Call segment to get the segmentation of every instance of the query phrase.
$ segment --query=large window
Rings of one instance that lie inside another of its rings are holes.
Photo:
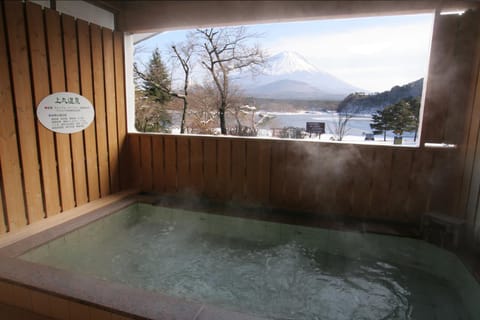
[[[219,28],[204,28],[164,32],[137,42],[134,47],[135,111],[135,129],[141,132],[159,132],[179,134],[204,134],[356,142],[363,143],[416,145],[421,123],[422,95],[427,72],[433,21],[433,14],[411,15],[281,23]]]

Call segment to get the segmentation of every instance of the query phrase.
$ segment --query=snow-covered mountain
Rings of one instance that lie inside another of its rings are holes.
[[[262,73],[253,77],[249,75],[239,75],[234,77],[234,81],[248,95],[260,98],[295,99],[299,99],[303,100],[314,99],[342,100],[346,96],[351,93],[363,90],[352,85],[326,72],[321,71],[298,53],[289,51],[279,53],[269,58]]]
[[[289,51],[284,51],[273,56],[268,59],[266,68],[265,73],[271,75],[284,75],[293,73],[301,71],[313,73],[320,72],[317,67],[308,62],[304,57],[299,54],[295,52]]]

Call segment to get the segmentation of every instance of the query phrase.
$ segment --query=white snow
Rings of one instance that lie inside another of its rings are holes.
[[[279,75],[288,74],[296,72],[320,72],[320,70],[312,64],[308,62],[305,58],[298,53],[291,51],[283,51],[271,57],[268,61],[268,66],[266,69],[266,73],[272,75]]]

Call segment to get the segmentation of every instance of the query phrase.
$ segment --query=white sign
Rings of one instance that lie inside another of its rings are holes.
[[[75,133],[86,129],[92,122],[94,118],[94,109],[90,101],[84,97],[78,94],[69,92],[57,92],[46,97],[42,100],[37,108],[37,116],[41,124],[48,129],[58,133]]]

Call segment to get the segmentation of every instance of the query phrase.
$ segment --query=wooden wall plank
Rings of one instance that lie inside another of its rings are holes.
[[[153,190],[153,181],[152,174],[153,170],[152,161],[152,141],[151,136],[145,135],[141,135],[140,138],[141,163],[141,169],[142,182],[141,187],[142,191],[146,191],[147,192]]]
[[[107,130],[108,153],[111,191],[112,193],[120,191],[119,178],[119,168],[118,163],[119,159],[118,140],[117,118],[115,88],[116,84],[114,64],[113,35],[111,30],[104,28],[102,30],[103,52],[104,76],[105,94]]]
[[[102,45],[101,28],[95,25],[90,25],[91,48],[92,60],[93,75],[94,95],[95,119],[97,139],[97,151],[99,167],[99,172],[100,194],[102,197],[111,193],[110,185],[109,153],[107,137],[107,120],[106,115],[104,78],[103,55]]]
[[[235,146],[234,142],[226,139],[222,139],[217,141],[217,162],[218,160],[217,169],[217,194],[219,198],[227,201],[231,199],[232,195],[232,185],[235,185],[235,181],[232,177],[232,146]]]
[[[119,156],[119,164],[120,172],[124,172],[128,171],[128,156],[126,143],[127,129],[125,94],[125,73],[123,33],[115,31],[113,35],[115,79],[115,90],[117,117],[118,142]],[[120,174],[120,185],[122,190],[129,188],[128,181],[128,176]]]
[[[3,194],[3,180],[1,174],[2,173],[1,166],[1,158],[0,161],[0,235],[6,233],[7,231],[7,227],[5,223],[6,219],[6,212],[4,211]],[[0,13],[1,15],[1,10]],[[1,18],[0,21],[1,23]]]
[[[445,212],[447,214],[461,218],[465,218],[465,211],[458,211],[458,206],[460,199],[460,195],[462,183],[462,178],[463,180],[460,164],[460,159],[458,159],[458,152],[456,151],[454,152],[450,152],[447,168],[449,170],[447,179],[446,179],[444,187],[447,189],[451,188],[450,193],[448,197],[449,201],[449,206]],[[451,192],[452,188],[454,192]]]
[[[329,183],[335,184],[335,206],[334,213],[349,216],[354,216],[358,214],[354,210],[352,202],[353,196],[352,197],[354,182],[354,178],[352,173],[357,167],[360,160],[359,155],[358,147],[351,145],[343,145],[337,147],[332,158],[328,161],[333,161],[331,165],[332,169],[335,173],[335,180]],[[332,166],[338,167],[336,169]]]
[[[284,199],[284,188],[285,178],[284,174],[283,169],[285,162],[285,142],[279,142],[272,142],[271,151],[271,162],[270,173],[271,177],[270,198],[273,206],[282,206]]]
[[[362,148],[359,155],[359,159],[356,163],[355,167],[352,171],[353,184],[352,189],[352,197],[351,201],[353,210],[352,214],[357,217],[367,219],[371,213],[371,209],[369,200],[371,195],[373,170],[372,165],[375,153],[372,148]]]
[[[301,178],[299,194],[299,209],[303,211],[316,212],[318,208],[317,206],[316,187],[317,184],[323,183],[324,175],[318,174],[318,160],[319,156],[317,152],[318,150],[316,143],[307,143],[302,149],[301,163],[297,165],[303,167],[299,169],[299,174]]]
[[[0,3],[0,102],[0,112],[2,119],[2,123],[0,126],[0,167],[2,180],[0,181],[4,198],[4,203],[7,226],[11,230],[15,230],[26,224],[26,210],[23,190],[21,169],[20,164],[20,157],[18,147],[19,139],[17,136],[15,124],[15,116],[9,67],[9,63],[6,46],[7,44],[4,27],[3,11],[3,7]],[[2,221],[5,219],[2,215]]]
[[[92,68],[90,38],[90,30],[87,22],[78,20],[77,23],[78,45],[78,49],[80,73],[80,80],[81,94],[91,102],[94,103]],[[95,120],[89,127],[84,130],[84,136],[86,163],[88,187],[88,196],[90,201],[92,201],[100,198],[99,173],[96,139],[96,131]]]
[[[244,200],[246,191],[245,179],[246,175],[246,146],[245,141],[235,140],[237,141],[232,141],[231,150],[231,172],[232,182],[231,191],[233,200]]]
[[[375,155],[373,165],[375,169],[373,175],[373,181],[370,202],[370,206],[372,209],[371,217],[378,219],[388,219],[388,200],[390,196],[390,187],[393,150],[392,148],[384,149],[375,149]]]
[[[15,99],[15,105],[21,155],[22,169],[27,208],[27,218],[32,222],[43,218],[44,214],[43,201],[39,168],[40,168],[38,154],[35,121],[34,108],[32,104],[33,100],[31,89],[31,83],[29,58],[27,50],[28,46],[27,41],[23,4],[18,2],[4,2],[5,10],[9,13],[5,15],[8,37],[8,46],[10,50],[10,60],[13,90]],[[24,217],[11,212],[13,221],[10,227],[14,228],[18,225],[19,226],[25,225],[27,221]]]
[[[203,191],[204,172],[203,171],[203,150],[204,150],[202,138],[196,137],[192,137],[190,140],[190,163],[191,181],[192,191],[200,195]]]
[[[259,144],[259,157],[257,165],[258,167],[258,179],[257,183],[258,199],[262,204],[269,204],[270,186],[270,178],[271,156],[271,147],[270,143],[265,143],[265,141],[261,141]]]
[[[205,139],[204,142],[204,193],[207,197],[211,198],[215,198],[217,195],[217,139]]]
[[[419,221],[420,217],[427,211],[430,199],[430,189],[433,177],[430,175],[432,166],[433,157],[431,152],[429,152],[425,149],[420,149],[413,155],[412,167],[410,175],[410,184],[409,188],[410,192],[408,203],[406,210],[406,214],[410,217],[410,221]]]
[[[455,176],[456,164],[452,156],[451,150],[438,150],[434,152],[434,156],[433,167],[431,173],[431,175],[434,180],[430,187],[431,197],[431,201],[429,207],[429,211],[437,211],[445,214],[456,215],[459,213],[453,211],[456,198],[457,185],[455,182],[456,174]]]
[[[64,45],[66,83],[67,91],[80,94],[79,61],[78,56],[76,24],[74,18],[65,14],[62,14],[63,41]],[[73,169],[74,185],[76,205],[78,206],[88,202],[87,180],[86,171],[86,164],[83,131],[71,134],[72,161]]]
[[[245,146],[245,178],[244,176],[245,184],[245,200],[249,202],[256,202],[258,194],[257,191],[258,187],[259,187],[257,182],[259,170],[257,160],[260,155],[260,141],[246,141]]]
[[[190,184],[189,178],[190,176],[190,159],[189,142],[188,138],[184,137],[177,137],[177,166],[178,186],[178,190],[182,192],[189,190]]]
[[[269,199],[270,187],[270,144],[260,140],[258,141],[246,141],[246,168],[245,195],[246,199],[261,204],[267,204]]]
[[[163,141],[164,143],[164,151],[166,155],[164,159],[165,179],[165,191],[169,193],[174,193],[177,189],[177,159],[176,142],[176,138],[172,136],[165,136]]]
[[[303,144],[290,141],[286,143],[285,159],[283,173],[285,181],[284,186],[284,198],[286,208],[296,209],[301,206],[300,197],[302,191],[303,180],[306,169],[304,168],[305,164],[305,152],[303,149]]]
[[[302,211],[306,211],[311,210],[313,201],[315,197],[312,197],[314,183],[316,183],[311,180],[315,179],[316,182],[321,182],[322,179],[312,167],[312,163],[318,157],[314,152],[314,143],[307,143],[297,150],[300,154],[297,166],[295,169],[295,171],[298,176],[299,181],[297,206],[298,210]]]
[[[130,184],[132,188],[140,188],[142,184],[141,166],[142,166],[141,160],[140,139],[141,136],[137,134],[131,134],[128,139],[128,148],[130,165]]]
[[[32,71],[32,76],[35,106],[38,106],[42,99],[50,94],[48,66],[48,62],[45,41],[45,30],[43,16],[43,12],[40,6],[30,3],[26,3],[26,12],[29,43]],[[59,213],[61,209],[60,204],[60,193],[58,183],[57,163],[54,136],[53,132],[46,128],[37,120],[37,130],[41,164],[42,170],[42,177],[46,215],[49,216]]]
[[[390,194],[388,200],[389,207],[388,210],[388,215],[391,220],[397,219],[401,221],[408,221],[408,215],[406,214],[409,195],[409,179],[411,172],[412,166],[413,151],[406,149],[395,149],[392,161],[392,169]]]
[[[345,162],[347,158],[345,157],[343,149],[338,149],[338,145],[334,144],[320,144],[317,146],[318,150],[318,155],[315,159],[316,168],[311,168],[315,170],[317,179],[315,186],[315,191],[318,208],[317,212],[322,215],[335,216],[338,211],[336,198],[337,194],[338,177],[346,174],[345,169]]]
[[[65,78],[64,59],[62,43],[62,33],[60,17],[56,11],[45,8],[45,14],[47,41],[47,45],[49,61],[49,68],[52,92],[64,92],[66,88],[65,83]],[[55,133],[57,155],[60,190],[62,211],[75,207],[75,201],[71,151],[70,136],[66,134]]]
[[[163,137],[159,135],[154,135],[156,136],[152,136],[152,148],[153,166],[152,170],[153,180],[153,190],[157,192],[163,192],[165,188],[165,182],[164,159],[164,154]]]

